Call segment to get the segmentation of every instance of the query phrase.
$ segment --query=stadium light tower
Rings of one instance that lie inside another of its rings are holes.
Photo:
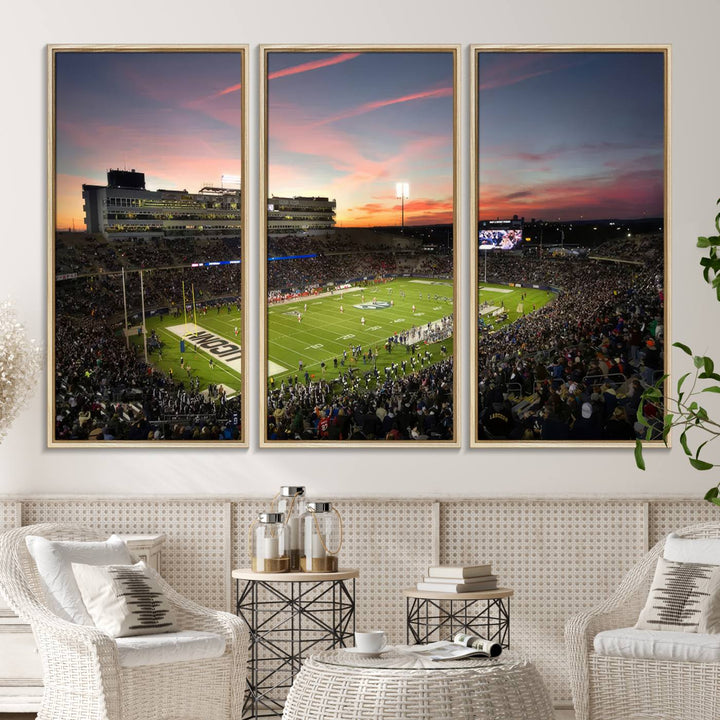
[[[487,281],[487,258],[488,252],[492,246],[487,246],[479,245],[479,249],[483,251],[484,259],[484,279],[483,281],[486,285]]]
[[[404,203],[406,199],[409,199],[409,183],[405,182],[396,182],[396,198],[401,199],[401,232],[404,232]]]

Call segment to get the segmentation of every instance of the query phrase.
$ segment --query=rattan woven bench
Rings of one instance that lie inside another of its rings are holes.
[[[459,661],[419,662],[405,654],[393,649],[377,658],[366,658],[341,650],[332,650],[319,653],[306,660],[289,693],[283,715],[284,720],[391,720],[552,720],[554,716],[551,701],[538,671],[529,660],[507,654],[496,660],[473,658]]]

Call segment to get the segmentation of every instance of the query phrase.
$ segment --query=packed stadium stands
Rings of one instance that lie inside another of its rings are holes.
[[[643,388],[655,382],[663,371],[663,265],[662,242],[657,238],[611,241],[593,253],[610,259],[602,261],[583,257],[531,258],[509,255],[492,255],[488,260],[488,280],[558,288],[560,293],[555,301],[493,333],[480,333],[478,347],[479,417],[479,440],[632,440],[645,432],[635,418]],[[662,422],[658,409],[649,404],[642,409],[650,423]],[[626,262],[642,257],[642,265]]]

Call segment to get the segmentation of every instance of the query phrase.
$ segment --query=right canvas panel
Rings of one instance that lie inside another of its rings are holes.
[[[663,47],[472,47],[472,268],[473,388],[471,446],[618,446],[645,436],[645,428],[636,420],[641,391],[667,373],[669,260],[668,171],[669,48]],[[661,437],[663,410],[662,403],[641,408]]]

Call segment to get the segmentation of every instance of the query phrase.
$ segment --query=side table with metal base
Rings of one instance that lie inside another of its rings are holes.
[[[415,589],[405,590],[407,627],[406,634],[408,644],[422,644],[432,642],[440,639],[447,640],[458,632],[478,635],[488,640],[496,641],[504,648],[510,648],[510,599],[514,594],[513,590],[504,587],[489,591],[463,593],[419,591]]]
[[[340,648],[352,644],[355,627],[355,580],[360,576],[357,569],[341,570],[335,573],[257,573],[247,568],[231,572],[237,586],[237,613],[248,624],[252,644],[249,659],[246,699],[243,710],[243,718],[281,717],[287,693],[300,669],[302,660],[310,653],[330,648]]]

